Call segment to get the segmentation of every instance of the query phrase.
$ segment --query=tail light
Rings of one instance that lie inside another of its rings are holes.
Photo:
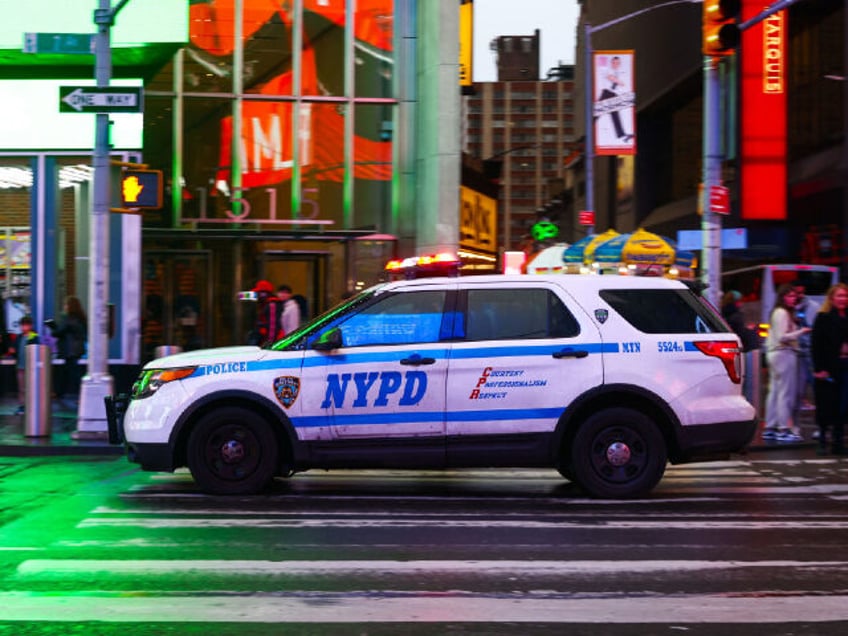
[[[741,351],[736,341],[696,341],[694,344],[696,348],[706,355],[719,358],[724,365],[729,377],[733,383],[740,384],[741,380],[742,370]]]

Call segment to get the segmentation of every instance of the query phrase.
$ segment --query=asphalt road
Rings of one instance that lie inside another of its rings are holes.
[[[652,497],[628,502],[590,500],[551,470],[473,470],[448,473],[359,471],[303,474],[279,482],[264,496],[231,498],[199,495],[187,474],[161,475],[142,474],[122,458],[0,458],[0,633],[5,634],[435,634],[749,634],[765,629],[770,634],[844,634],[848,625],[848,459],[819,458],[810,449],[754,453],[725,462],[671,467]]]

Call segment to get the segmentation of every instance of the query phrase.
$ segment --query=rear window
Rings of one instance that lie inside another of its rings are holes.
[[[724,333],[731,331],[716,312],[690,289],[611,289],[599,291],[601,298],[605,301],[632,326],[641,332],[651,334]]]
[[[834,282],[832,272],[828,271],[805,270],[801,269],[797,270],[772,270],[773,285],[775,293],[782,284],[799,284],[804,286],[806,295],[821,296],[826,295],[827,291]]]

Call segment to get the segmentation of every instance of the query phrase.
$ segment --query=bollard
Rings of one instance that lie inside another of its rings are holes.
[[[163,345],[155,348],[154,351],[154,358],[156,359],[183,352],[181,346],[171,345]]]
[[[51,348],[47,345],[39,344],[25,345],[25,392],[24,435],[28,437],[46,437],[51,435],[51,396],[52,392],[51,379]]]

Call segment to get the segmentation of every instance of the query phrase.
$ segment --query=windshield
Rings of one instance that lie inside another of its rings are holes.
[[[342,302],[308,322],[302,325],[297,329],[283,338],[264,347],[276,351],[295,350],[304,349],[311,336],[321,331],[329,324],[348,314],[369,301],[386,285],[384,283],[367,289],[355,296]]]

